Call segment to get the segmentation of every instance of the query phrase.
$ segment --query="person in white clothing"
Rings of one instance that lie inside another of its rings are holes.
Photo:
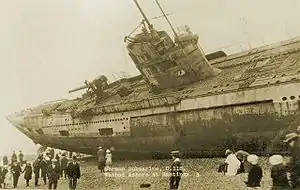
[[[236,156],[231,150],[227,149],[225,153],[225,154],[227,157],[225,161],[225,162],[227,165],[227,170],[225,174],[226,175],[231,176],[236,175],[241,163]]]
[[[108,148],[106,151],[106,156],[105,157],[106,161],[105,165],[106,167],[106,171],[110,171],[110,168],[112,164],[112,155],[110,150]]]

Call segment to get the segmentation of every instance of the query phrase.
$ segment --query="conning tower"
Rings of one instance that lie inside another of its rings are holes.
[[[144,19],[141,24],[143,25],[142,32],[132,37],[127,36],[124,40],[128,43],[127,47],[130,56],[133,61],[152,91],[158,94],[161,90],[169,88],[177,88],[181,86],[190,84],[218,74],[222,71],[211,66],[207,60],[204,53],[198,44],[199,36],[192,33],[190,29],[185,25],[185,32],[178,34],[176,33],[167,17],[163,11],[157,0],[156,2],[173,31],[175,37],[174,42],[166,31],[157,31],[149,21],[136,0],[134,0]]]

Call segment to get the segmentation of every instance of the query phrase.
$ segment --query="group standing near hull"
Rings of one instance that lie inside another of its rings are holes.
[[[283,157],[284,156],[276,154],[269,157],[269,162],[271,166],[272,189],[276,190],[283,189],[300,189],[300,167],[299,169],[300,161],[299,159],[300,155],[300,138],[299,134],[300,128],[299,126],[297,133],[291,133],[286,135],[286,138],[283,142],[289,145],[291,153],[291,159],[286,164]],[[219,172],[224,172],[225,175],[233,176],[244,172],[248,172],[248,179],[245,183],[247,187],[260,187],[263,176],[263,172],[262,168],[259,164],[259,157],[254,154],[250,154],[245,151],[239,151],[234,153],[230,150],[226,150],[225,154],[227,157],[225,161],[219,167]]]
[[[57,154],[54,158],[54,151],[52,148],[50,151],[43,154],[39,154],[36,159],[32,162],[24,160],[24,155],[20,150],[19,159],[18,160],[14,151],[11,163],[8,163],[7,155],[3,157],[3,164],[0,165],[0,188],[8,188],[6,181],[7,174],[11,174],[13,179],[12,184],[13,188],[18,188],[19,179],[23,172],[24,176],[26,187],[30,187],[30,180],[33,179],[34,174],[34,187],[42,186],[39,183],[39,179],[42,178],[44,185],[48,185],[48,189],[57,189],[58,181],[63,177],[69,180],[69,189],[76,189],[77,181],[81,176],[79,163],[77,161],[77,157],[75,156],[67,158],[65,153],[61,154]]]

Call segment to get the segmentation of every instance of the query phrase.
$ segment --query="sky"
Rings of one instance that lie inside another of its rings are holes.
[[[137,70],[127,54],[126,45],[123,40],[140,22],[142,18],[133,0],[0,0],[0,62],[1,66],[0,77],[1,96],[0,101],[0,155],[9,154],[14,150],[22,150],[26,153],[36,153],[36,146],[29,139],[14,128],[4,117],[8,114],[52,100],[70,98],[79,94],[71,95],[66,92],[71,89],[82,85],[85,79],[91,80],[98,75],[106,75],[110,82],[122,76],[129,76],[138,74]],[[175,27],[187,25],[200,36],[200,43],[205,52],[210,52],[221,49],[225,49],[229,52],[239,51],[291,38],[300,35],[300,0],[275,1],[271,0],[185,0],[159,0],[166,13],[170,13],[169,19]],[[161,14],[154,0],[139,0],[142,7],[156,29],[163,29],[170,32],[170,28],[164,19],[151,19]]]

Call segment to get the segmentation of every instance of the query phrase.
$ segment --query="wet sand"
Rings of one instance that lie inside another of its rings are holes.
[[[144,189],[168,189],[168,177],[169,173],[166,168],[171,164],[171,160],[144,160],[142,161],[117,161],[113,163],[113,171],[107,172],[104,174],[98,170],[95,162],[87,161],[81,162],[81,168],[82,176],[78,182],[78,189],[126,189],[140,189],[140,184],[145,183],[150,183],[152,187]],[[182,159],[183,169],[185,174],[182,178],[180,185],[180,189],[210,190],[221,189],[219,190],[247,189],[244,183],[247,177],[247,174],[240,174],[236,176],[227,176],[217,172],[218,166],[223,159],[218,158],[210,159]],[[265,157],[260,159],[260,164],[263,168],[263,174],[262,187],[256,189],[270,189],[271,187],[270,168]],[[33,189],[33,180],[30,181],[30,187],[25,188],[25,181],[21,175],[18,188],[25,189]],[[58,185],[58,189],[68,189],[68,179],[60,179]],[[46,189],[49,187],[42,185],[37,189]],[[9,180],[6,180],[9,185],[10,189],[13,183]],[[40,184],[44,183],[40,179]]]

